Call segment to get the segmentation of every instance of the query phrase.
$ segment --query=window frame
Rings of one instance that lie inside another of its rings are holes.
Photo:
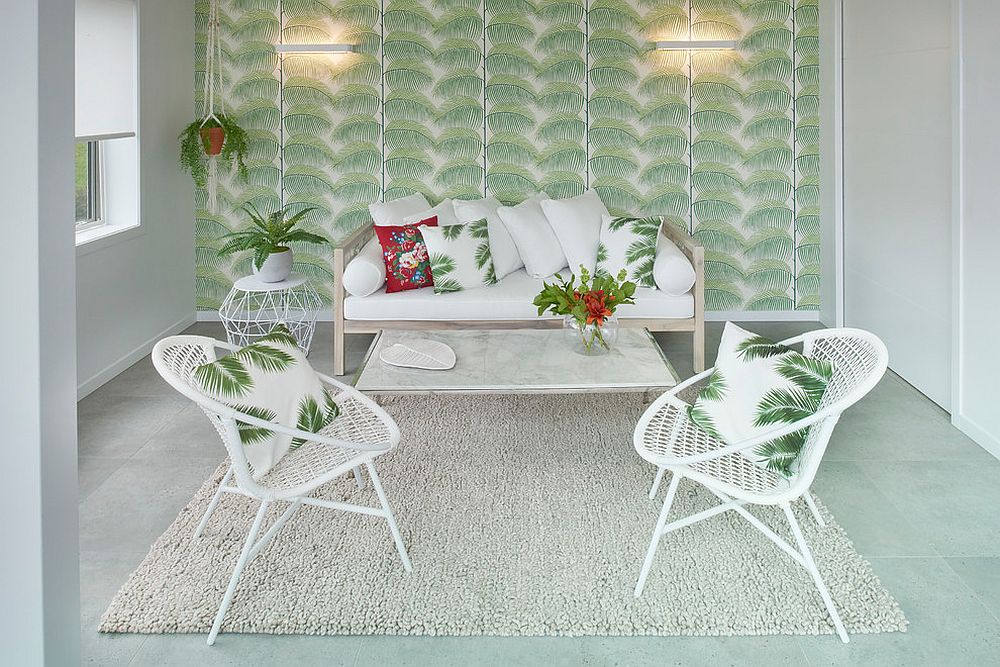
[[[87,205],[87,217],[83,219],[77,219],[75,228],[77,232],[87,231],[105,225],[103,201],[103,152],[101,148],[101,140],[96,139],[77,142],[87,145],[87,188],[88,192]]]

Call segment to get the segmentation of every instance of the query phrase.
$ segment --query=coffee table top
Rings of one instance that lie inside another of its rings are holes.
[[[621,328],[616,343],[608,354],[587,356],[575,352],[563,338],[563,331],[556,329],[420,331],[385,330],[376,336],[354,380],[358,390],[379,393],[571,393],[584,392],[605,393],[665,389],[677,385],[677,375],[651,334],[645,329]],[[391,366],[381,361],[379,355],[383,348],[412,338],[427,338],[445,343],[454,349],[457,359],[455,367],[445,371],[424,370]]]

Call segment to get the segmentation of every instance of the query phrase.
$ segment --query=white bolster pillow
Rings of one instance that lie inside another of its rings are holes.
[[[654,281],[658,289],[671,296],[680,296],[689,292],[696,282],[696,273],[687,256],[668,238],[660,234],[655,256],[653,271]]]
[[[377,236],[373,236],[363,247],[361,251],[350,261],[344,271],[343,280],[344,289],[351,295],[362,297],[370,295],[380,289],[386,283],[386,273],[384,260],[382,254],[382,249]]]

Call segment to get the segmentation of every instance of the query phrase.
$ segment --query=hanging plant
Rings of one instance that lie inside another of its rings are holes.
[[[209,165],[212,160],[220,160],[236,170],[240,178],[247,180],[247,167],[245,163],[248,139],[246,133],[231,116],[219,112],[204,119],[196,120],[188,125],[180,135],[181,145],[179,163],[184,170],[190,172],[196,185],[201,188],[207,187],[209,178]]]
[[[210,212],[215,212],[218,180],[218,163],[223,162],[230,170],[234,169],[244,182],[248,176],[245,161],[248,143],[247,135],[234,118],[225,113],[222,84],[222,54],[218,0],[210,0],[206,40],[206,68],[204,80],[203,113],[200,118],[189,124],[179,136],[181,142],[179,162],[182,168],[190,173],[196,185],[208,191],[207,205]]]

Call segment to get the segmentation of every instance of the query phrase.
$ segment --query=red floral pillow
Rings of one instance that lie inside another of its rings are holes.
[[[429,256],[418,226],[438,226],[437,216],[432,216],[414,225],[396,226],[374,226],[382,249],[386,270],[386,292],[390,293],[433,286]]]

